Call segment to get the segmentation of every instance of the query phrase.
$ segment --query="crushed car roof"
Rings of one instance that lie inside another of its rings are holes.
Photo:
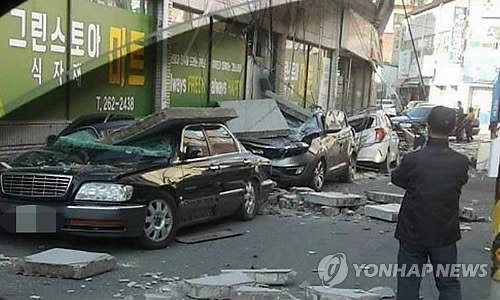
[[[163,131],[175,126],[183,126],[191,124],[206,123],[224,123],[230,120],[239,117],[233,109],[225,108],[170,108],[155,113],[140,120],[129,126],[110,133],[105,134],[101,139],[102,142],[112,144],[120,144],[128,142]]]

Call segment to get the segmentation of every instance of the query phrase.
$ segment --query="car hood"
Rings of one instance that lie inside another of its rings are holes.
[[[421,118],[409,118],[411,117],[404,115],[406,116],[400,116],[391,118],[392,122],[395,123],[414,123],[412,124],[424,123],[425,121],[425,119]]]
[[[242,143],[247,149],[255,154],[260,155],[269,159],[279,159],[293,156],[302,154],[308,151],[309,144],[302,141],[296,136],[291,136],[289,137],[283,137],[268,139],[246,139],[241,141]]]

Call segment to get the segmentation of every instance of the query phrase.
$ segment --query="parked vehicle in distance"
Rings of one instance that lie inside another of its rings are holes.
[[[413,100],[415,101],[411,101],[406,105],[405,110],[405,111],[409,111],[413,109],[416,106],[421,104],[425,104],[427,102],[423,101],[417,101]]]
[[[185,110],[171,111],[171,115],[180,119],[171,122],[162,115],[153,116],[113,133],[120,138],[120,142],[112,143],[96,134],[104,123],[69,126],[45,148],[27,152],[12,160],[7,168],[0,169],[0,226],[9,232],[62,232],[85,235],[136,238],[145,249],[164,248],[173,241],[178,228],[235,214],[242,220],[249,220],[255,216],[259,199],[266,197],[273,183],[268,177],[270,161],[246,151],[242,145],[222,123],[213,121],[223,119],[221,109],[196,109],[205,112],[198,114],[189,111],[183,116]],[[31,221],[36,215],[45,221],[33,226]],[[128,134],[133,126],[140,130],[138,135]]]
[[[396,116],[397,114],[396,106],[393,99],[378,99],[376,104],[377,108],[382,110],[388,115],[392,117]]]
[[[348,125],[346,115],[342,111],[315,112],[313,117],[294,130],[292,136],[281,138],[257,139],[242,139],[242,144],[255,154],[263,156],[271,160],[271,178],[281,185],[288,186],[294,185],[301,186],[308,186],[317,191],[321,191],[327,178],[335,176],[339,176],[343,181],[352,182],[356,170],[357,152],[354,141],[354,134],[352,128]]]
[[[350,126],[355,130],[356,134],[355,138],[357,145],[358,152],[357,161],[359,165],[376,165],[384,172],[389,172],[392,166],[398,166],[400,157],[399,146],[399,138],[388,115],[383,110],[378,110],[350,117],[348,121]]]

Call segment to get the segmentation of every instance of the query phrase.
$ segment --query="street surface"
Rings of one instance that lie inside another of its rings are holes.
[[[38,277],[27,277],[13,273],[10,265],[0,262],[0,295],[9,300],[28,299],[34,295],[47,299],[77,299],[81,300],[112,299],[118,293],[135,296],[139,300],[144,293],[159,291],[161,283],[155,284],[148,290],[127,287],[127,283],[119,283],[119,279],[127,279],[144,284],[153,280],[142,276],[145,272],[162,272],[162,277],[172,277],[189,278],[219,274],[221,268],[294,268],[298,273],[296,285],[289,287],[293,294],[300,297],[303,293],[299,285],[305,281],[312,285],[321,285],[320,279],[313,271],[324,256],[341,252],[346,254],[350,270],[348,278],[337,287],[369,289],[376,286],[389,286],[396,289],[396,278],[355,278],[352,264],[373,263],[395,263],[399,244],[393,237],[395,224],[358,217],[340,216],[336,217],[314,216],[300,217],[295,214],[283,215],[259,216],[251,222],[239,222],[230,219],[185,230],[179,234],[230,228],[234,231],[246,231],[242,236],[190,245],[177,243],[166,249],[153,251],[138,250],[127,240],[88,239],[79,237],[42,235],[16,235],[0,234],[0,256],[19,257],[55,247],[61,247],[108,253],[115,256],[119,266],[111,272],[97,276],[90,281],[57,279]],[[490,223],[471,223],[472,231],[463,233],[463,238],[459,245],[459,263],[490,264],[490,253],[483,249],[489,247]],[[482,216],[489,217],[494,195],[494,180],[473,173],[470,183],[463,189],[462,206],[471,206]],[[362,179],[353,184],[330,183],[325,190],[332,191],[347,191],[362,194],[366,190],[402,192],[389,184],[389,177],[378,175]],[[477,300],[487,297],[490,278],[462,278],[464,300]],[[422,287],[424,299],[437,299],[437,292],[433,285],[433,279],[426,277]],[[475,205],[471,200],[479,200]],[[67,290],[75,290],[70,295]]]

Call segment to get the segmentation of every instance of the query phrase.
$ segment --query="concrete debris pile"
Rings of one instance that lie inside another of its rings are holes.
[[[468,222],[485,222],[486,220],[486,218],[478,215],[474,209],[475,208],[467,207],[463,207],[460,211],[460,216],[461,220]]]
[[[291,269],[252,269],[246,270],[222,270],[222,274],[213,276],[206,276],[198,278],[189,279],[182,281],[171,282],[159,288],[156,294],[148,294],[147,299],[208,299],[265,300],[290,300],[297,299],[285,289],[275,288],[278,286],[284,286],[292,284],[295,280],[296,272]]]
[[[109,254],[89,252],[68,249],[54,248],[27,257],[15,259],[13,263],[13,269],[15,273],[31,276],[43,276],[63,278],[83,279],[112,270],[116,265],[115,258]]]
[[[318,192],[306,187],[292,187],[290,191],[280,188],[276,188],[271,192],[267,201],[260,206],[259,214],[282,215],[290,214],[300,216],[308,216],[310,215],[334,217],[342,215],[347,216],[353,216],[357,210],[366,204],[366,197],[357,194],[333,192]]]
[[[366,205],[365,208],[365,215],[372,218],[386,221],[391,222],[396,222],[398,217],[401,205],[397,203],[389,203],[391,204],[371,205]]]
[[[400,194],[383,192],[375,191],[365,191],[365,194],[368,200],[371,201],[382,204],[397,203],[401,203],[404,197],[404,195]]]

